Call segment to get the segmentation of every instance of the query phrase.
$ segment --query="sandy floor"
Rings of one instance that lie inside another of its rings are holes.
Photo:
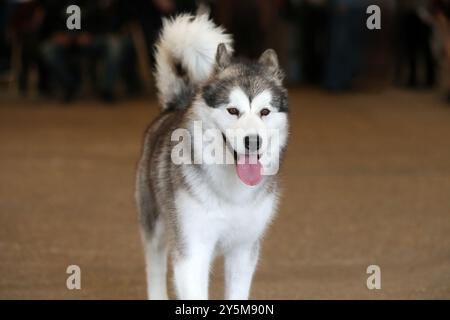
[[[291,95],[291,142],[283,169],[284,195],[278,217],[266,237],[261,262],[255,277],[251,298],[259,299],[450,298],[450,109],[440,103],[432,93],[411,93],[388,91],[381,94],[362,94],[347,96],[336,96],[308,90],[292,90]],[[144,267],[133,198],[135,164],[138,158],[142,133],[146,124],[159,112],[155,102],[138,101],[119,104],[112,108],[93,102],[82,102],[66,107],[54,103],[17,100],[6,102],[0,99],[0,298],[145,299]],[[66,290],[66,266],[78,264],[82,270],[82,291]],[[382,290],[369,291],[366,286],[366,267],[372,264],[380,265],[382,274]],[[217,263],[213,277],[211,297],[220,297],[222,293],[221,265]]]

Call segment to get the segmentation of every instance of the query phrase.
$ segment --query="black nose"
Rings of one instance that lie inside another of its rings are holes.
[[[262,138],[258,135],[249,135],[244,138],[244,143],[246,150],[253,151],[258,151],[260,148],[262,144]]]

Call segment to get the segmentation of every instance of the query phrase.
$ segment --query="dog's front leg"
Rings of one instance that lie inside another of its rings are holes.
[[[259,241],[257,241],[252,243],[241,245],[228,251],[225,255],[225,299],[230,300],[248,300],[253,275],[257,262],[259,254]]]
[[[175,256],[173,264],[174,270],[174,279],[177,298],[181,300],[204,300],[208,299],[209,270],[212,258],[213,247],[207,244],[201,243],[197,243],[195,244],[191,244],[184,253],[180,253]]]

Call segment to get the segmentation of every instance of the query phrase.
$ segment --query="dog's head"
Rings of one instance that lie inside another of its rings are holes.
[[[262,167],[278,165],[272,162],[279,160],[279,155],[287,142],[288,120],[287,116],[288,106],[287,91],[282,85],[283,73],[279,67],[277,55],[274,50],[268,49],[255,61],[239,60],[232,57],[224,44],[220,44],[217,50],[215,72],[201,90],[201,97],[204,101],[202,113],[206,115],[222,133],[224,140],[234,155],[238,174],[243,182],[250,185],[256,185],[262,178],[260,172]],[[275,174],[266,168],[265,174]]]

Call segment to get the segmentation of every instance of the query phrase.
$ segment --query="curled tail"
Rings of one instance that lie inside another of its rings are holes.
[[[164,19],[163,26],[157,45],[155,54],[156,66],[155,76],[160,102],[164,110],[169,110],[182,109],[189,106],[195,94],[196,89],[204,83],[209,77],[213,71],[214,67],[217,48],[220,43],[226,44],[228,49],[232,51],[232,39],[230,35],[225,33],[224,29],[218,26],[210,19],[208,14],[197,13],[197,15],[183,14],[171,19]]]

